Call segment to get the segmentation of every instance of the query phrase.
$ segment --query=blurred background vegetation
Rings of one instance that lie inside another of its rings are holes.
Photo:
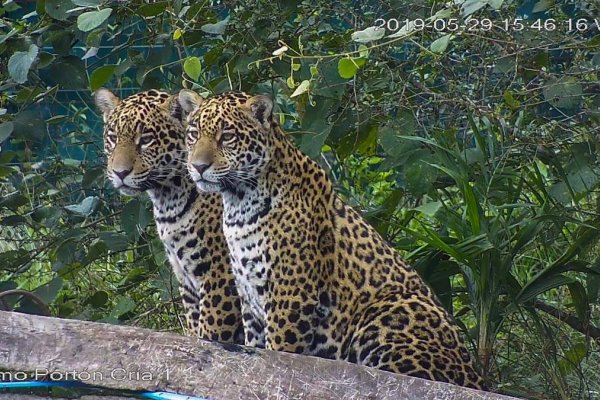
[[[537,0],[281,1],[206,1],[8,0],[0,8],[0,291],[17,288],[32,291],[48,303],[54,316],[183,331],[175,283],[154,228],[147,197],[126,198],[115,193],[105,179],[100,120],[91,100],[92,91],[105,85],[124,97],[140,90],[159,88],[174,92],[184,86],[209,95],[233,89],[272,95],[278,104],[279,118],[301,148],[328,169],[342,196],[360,211],[415,266],[461,323],[474,353],[478,355],[488,378],[499,390],[533,399],[591,399],[600,398],[600,309],[598,302],[600,283],[600,164],[597,153],[600,137],[600,4],[596,1]],[[3,301],[0,307],[40,313],[39,305],[15,295]]]

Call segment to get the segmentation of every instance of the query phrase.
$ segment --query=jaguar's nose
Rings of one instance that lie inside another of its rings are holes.
[[[200,175],[200,176],[209,168],[211,164],[192,164],[195,169],[197,170]]]
[[[125,178],[125,177],[131,173],[132,169],[127,169],[123,170],[113,170],[114,174],[120,178],[122,182]]]

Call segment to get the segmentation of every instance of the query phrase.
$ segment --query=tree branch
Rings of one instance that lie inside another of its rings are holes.
[[[575,330],[596,340],[600,339],[600,329],[589,323],[585,324],[574,315],[572,314],[558,309],[553,306],[539,300],[535,300],[534,307],[552,316],[562,322],[565,323]]]
[[[155,391],[164,390],[214,399],[312,399],[355,400],[452,398],[458,400],[510,400],[506,396],[468,389],[448,384],[399,375],[339,361],[210,342],[194,338],[130,327],[60,319],[0,311],[0,366],[1,370],[56,375],[64,374],[70,378],[106,388]]]
[[[44,316],[51,316],[50,310],[47,304],[39,296],[34,293],[25,290],[19,289],[13,289],[0,292],[0,305],[7,311],[11,311],[8,303],[5,299],[5,297],[17,295],[19,296],[23,296],[31,300],[39,306]]]

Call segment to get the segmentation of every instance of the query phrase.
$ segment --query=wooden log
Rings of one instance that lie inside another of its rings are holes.
[[[12,371],[12,376],[5,372],[0,372],[0,379],[16,378],[22,380],[25,373],[34,378],[50,373],[52,378],[76,379],[91,384],[108,388],[136,390],[164,390],[213,399],[341,399],[347,400],[406,399],[437,399],[500,400],[508,397],[386,372],[339,361],[210,342],[195,338],[131,327],[45,317],[0,311],[0,371]]]
[[[73,400],[73,398],[50,397],[37,395],[33,394],[0,394],[0,398],[3,400]],[[78,400],[132,400],[131,396],[126,397],[108,396],[84,395],[78,398]]]

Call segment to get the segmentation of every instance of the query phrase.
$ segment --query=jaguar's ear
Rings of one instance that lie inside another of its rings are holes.
[[[98,109],[102,112],[104,120],[106,121],[106,119],[112,110],[120,103],[120,99],[109,90],[105,88],[101,88],[96,90],[93,95],[95,103]]]
[[[257,95],[247,100],[246,106],[257,120],[266,127],[269,126],[272,119],[273,101],[268,96],[262,95]]]
[[[191,112],[200,107],[200,106],[204,100],[199,94],[191,90],[184,89],[179,92],[178,96],[178,102],[182,110],[187,114]]]
[[[170,96],[168,101],[164,107],[168,110],[170,116],[179,121],[183,122],[186,113],[184,111],[179,100],[178,94]]]

